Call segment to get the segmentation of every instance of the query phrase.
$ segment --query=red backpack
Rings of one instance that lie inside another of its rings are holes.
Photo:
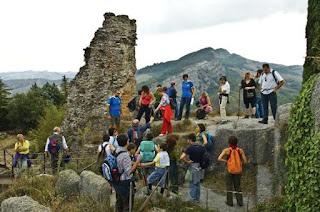
[[[240,150],[238,147],[234,149],[230,147],[229,149],[230,151],[229,156],[227,162],[227,168],[229,173],[232,174],[238,174],[242,173],[242,162]]]

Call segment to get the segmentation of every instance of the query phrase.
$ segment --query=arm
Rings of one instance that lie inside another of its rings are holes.
[[[68,148],[66,140],[64,136],[62,136],[62,142],[63,148],[64,150],[68,150]]]
[[[195,87],[193,87],[191,88],[192,96],[193,97],[194,97],[196,89],[195,91]]]
[[[186,153],[182,153],[181,157],[180,155],[180,160],[181,160],[189,164],[193,162],[192,160],[191,162],[190,158],[189,160]]]
[[[275,92],[281,88],[285,83],[285,81],[283,80],[281,81],[280,81],[274,90]]]
[[[149,166],[153,166],[155,163],[153,160],[152,162],[142,163],[141,162],[141,167]]]
[[[207,103],[208,106],[212,106],[212,105],[209,95],[207,98],[208,105]]]
[[[227,153],[227,149],[224,149],[220,155],[219,154],[218,161],[227,163],[227,160],[224,159],[225,155],[226,157],[227,155],[226,151]]]
[[[50,140],[49,139],[48,137],[47,140],[45,147],[45,152],[48,152],[48,148]]]
[[[240,151],[242,159],[244,164],[247,164],[248,162],[247,158],[243,150],[241,149]]]
[[[202,137],[204,145],[206,145],[208,142],[207,137],[203,132]]]
[[[155,99],[154,95],[150,92],[151,98],[152,99],[150,103],[150,106],[154,104],[155,100]]]
[[[140,146],[135,153],[135,155],[141,154],[140,153]]]

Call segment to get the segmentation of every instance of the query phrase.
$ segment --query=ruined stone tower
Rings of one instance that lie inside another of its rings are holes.
[[[94,37],[89,45],[84,51],[85,66],[81,67],[79,72],[71,83],[67,104],[67,113],[62,127],[67,137],[77,138],[85,130],[98,137],[102,136],[103,131],[105,127],[104,111],[106,99],[116,90],[121,90],[123,94],[122,96],[123,102],[122,106],[124,115],[128,114],[126,106],[129,100],[132,96],[135,90],[136,83],[135,79],[136,65],[135,56],[136,34],[136,21],[128,18],[128,16],[122,15],[116,16],[111,13],[105,13],[103,26],[96,31]]]

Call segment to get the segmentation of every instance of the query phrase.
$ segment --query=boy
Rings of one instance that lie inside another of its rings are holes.
[[[170,159],[168,154],[166,150],[167,150],[167,144],[165,143],[161,143],[161,144],[157,146],[157,154],[153,161],[148,163],[143,163],[142,162],[141,167],[154,165],[155,166],[155,170],[149,175],[147,179],[148,185],[148,194],[150,194],[152,190],[152,185],[155,183],[159,182],[159,185],[161,189],[161,194],[163,194],[164,193],[166,176],[167,172],[167,167],[171,166],[170,165]]]

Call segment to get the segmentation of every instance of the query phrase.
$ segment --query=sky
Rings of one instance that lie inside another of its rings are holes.
[[[138,69],[155,63],[178,59],[184,55],[206,47],[219,48],[224,48],[233,53],[239,54],[247,58],[265,62],[270,62],[288,65],[303,65],[306,50],[305,29],[307,13],[307,0],[112,0],[2,0],[0,4],[0,72],[33,70],[38,71],[77,71],[84,63],[83,49],[88,46],[96,30],[102,26],[104,12],[112,12],[118,15],[125,14],[131,18],[137,20],[137,37],[136,56]]]

